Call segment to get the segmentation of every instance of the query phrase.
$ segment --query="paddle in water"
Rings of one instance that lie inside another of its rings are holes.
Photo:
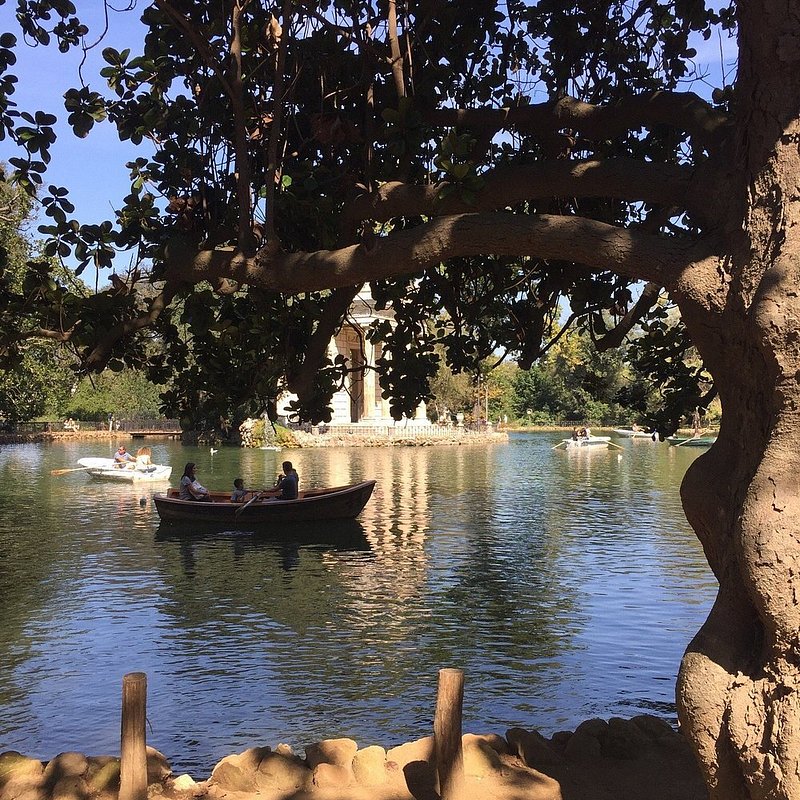
[[[80,471],[84,471],[87,469],[84,467],[77,468],[68,468],[51,470],[50,475],[57,476],[73,472]]]

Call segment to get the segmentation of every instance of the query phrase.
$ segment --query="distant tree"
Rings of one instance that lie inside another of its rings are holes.
[[[445,423],[449,421],[449,414],[471,412],[475,402],[475,380],[473,376],[467,373],[454,373],[441,358],[437,371],[430,381],[431,398],[428,407],[429,416],[433,416],[438,421]]]
[[[621,351],[599,352],[593,347],[587,332],[576,331],[566,333],[537,364],[527,371],[520,371],[515,380],[515,409],[519,417],[535,413],[540,421],[594,421],[604,423],[615,422],[624,412],[618,401],[618,395],[627,384],[630,374],[623,361],[623,355]]]
[[[107,370],[98,375],[82,379],[64,407],[65,415],[84,420],[105,420],[108,415],[112,413],[119,418],[130,416],[160,416],[160,388],[151,383],[143,373],[133,370],[124,370],[118,373]]]
[[[492,369],[487,369],[484,375],[485,385],[488,389],[488,401],[489,419],[494,422],[500,421],[504,418],[515,419],[515,409],[514,384],[516,377],[520,370],[515,361],[503,363]],[[490,365],[495,362],[489,362]]]
[[[54,338],[31,338],[25,324],[15,317],[11,300],[14,295],[22,295],[31,286],[28,264],[35,252],[28,233],[33,207],[32,199],[20,189],[0,180],[0,325],[17,325],[16,335],[0,361],[0,422],[11,424],[27,421],[47,413],[56,413],[64,401],[75,378],[69,367],[70,363],[78,363],[68,353],[58,348]],[[49,277],[48,282],[40,288],[45,293],[57,284]],[[44,265],[38,275],[47,275],[51,265]]]

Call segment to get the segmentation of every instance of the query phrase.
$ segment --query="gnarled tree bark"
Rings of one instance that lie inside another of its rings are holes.
[[[679,713],[682,725],[693,742],[715,800],[800,799],[800,545],[800,456],[795,442],[800,413],[800,236],[798,232],[800,163],[797,99],[800,95],[800,14],[794,5],[771,1],[740,6],[740,72],[736,96],[737,140],[734,169],[740,177],[741,216],[728,222],[732,242],[745,230],[747,244],[719,263],[719,270],[732,278],[722,314],[713,314],[689,301],[682,304],[685,321],[719,388],[725,415],[716,445],[693,464],[682,482],[683,504],[721,586],[711,614],[684,656],[678,683]]]

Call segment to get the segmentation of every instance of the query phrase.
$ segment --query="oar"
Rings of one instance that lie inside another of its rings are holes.
[[[59,469],[51,470],[50,474],[54,476],[58,476],[69,473],[79,471],[84,471],[88,468],[84,467],[78,468],[71,468]]]
[[[617,445],[609,441],[608,444],[610,446],[615,447],[619,449],[625,449],[624,447]]]
[[[566,441],[561,441],[556,445],[551,448],[551,449],[555,449],[562,446],[563,445],[564,446],[567,444]]]
[[[239,516],[245,509],[255,501],[260,498],[262,493],[267,490],[263,490],[255,494],[251,500],[239,507],[235,512],[235,516]]]

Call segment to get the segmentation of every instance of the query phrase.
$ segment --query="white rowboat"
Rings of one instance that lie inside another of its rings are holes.
[[[82,458],[77,461],[90,476],[97,479],[130,482],[139,482],[146,481],[150,482],[165,481],[169,479],[172,471],[170,466],[150,464],[137,467],[134,462],[119,464],[109,458]]]
[[[636,431],[632,429],[613,429],[613,432],[619,436],[638,439],[648,439],[653,441],[657,441],[657,435],[652,432],[642,431]]]
[[[565,439],[561,441],[565,445],[566,449],[600,447],[598,446],[608,447],[610,443],[611,437],[605,436],[589,436],[576,439]]]

